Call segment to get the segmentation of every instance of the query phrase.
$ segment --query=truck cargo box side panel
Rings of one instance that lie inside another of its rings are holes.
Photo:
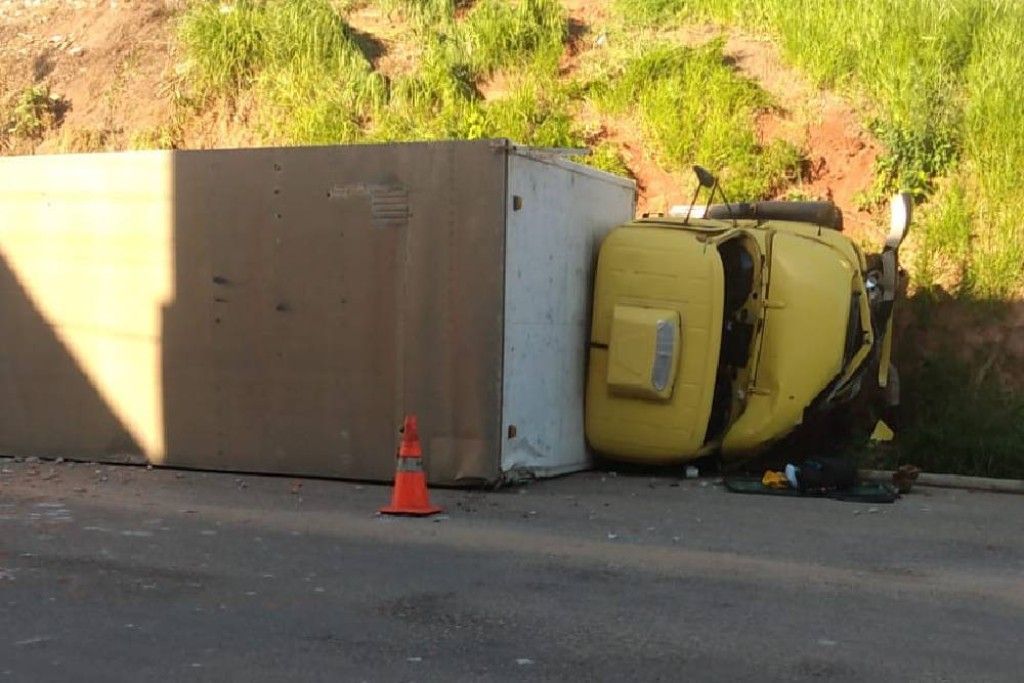
[[[385,479],[388,475],[386,456],[399,405],[401,356],[398,344],[404,226],[373,227],[371,184],[400,185],[377,160],[342,148],[335,151],[308,149],[187,152],[176,155],[175,297],[166,309],[163,365],[168,463],[176,465]]]
[[[553,157],[537,156],[524,152],[509,156],[509,197],[506,251],[504,386],[502,469],[513,477],[522,474],[544,476],[585,468],[589,462],[584,433],[584,390],[593,272],[600,241],[615,226],[634,218],[634,183],[600,172],[584,169]]]
[[[466,478],[493,479],[496,474],[500,416],[501,283],[504,168],[502,156],[487,142],[233,151],[180,154],[176,166],[178,207],[177,296],[168,312],[164,366],[169,461],[184,464],[387,480],[393,476],[397,428],[405,412],[418,414],[430,480],[449,483]]]

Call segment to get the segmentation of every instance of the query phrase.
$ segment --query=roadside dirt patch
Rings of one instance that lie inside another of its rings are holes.
[[[574,73],[578,65],[580,55],[596,46],[600,46],[606,38],[601,34],[612,18],[612,3],[608,0],[563,0],[568,19],[568,35],[566,49],[559,66],[561,75],[565,77]]]
[[[613,2],[609,0],[563,0],[563,4],[571,21],[583,26],[600,25],[607,24],[613,17]]]
[[[687,194],[692,191],[693,181],[687,174],[665,170],[653,155],[650,146],[645,143],[641,131],[628,119],[603,116],[591,113],[591,129],[595,131],[587,144],[594,144],[604,141],[609,142],[617,147],[627,167],[638,184],[637,214],[666,213],[673,205],[688,202],[690,198]]]
[[[178,6],[178,2],[74,2],[41,0],[35,4],[0,0],[0,69],[6,76],[2,85],[4,98],[30,85],[46,85],[70,105],[61,123],[64,131],[88,131],[95,140],[119,138],[114,146],[122,146],[129,132],[155,127],[168,120],[172,107],[173,54],[170,18]],[[33,150],[37,152],[62,151],[58,135],[52,135]]]
[[[630,174],[637,184],[637,215],[665,213],[674,205],[690,201],[694,183],[691,173],[666,170],[658,160],[651,145],[647,144],[637,121],[624,116],[616,116],[605,114],[587,102],[575,114],[576,123],[585,131],[584,143],[591,149],[602,143],[609,143],[618,151]]]
[[[499,70],[478,82],[476,87],[482,98],[486,101],[492,101],[502,99],[507,97],[512,88],[513,84],[508,75],[503,71]]]
[[[861,123],[859,115],[849,102],[835,94],[812,86],[798,71],[786,65],[777,47],[769,41],[752,36],[732,34],[726,41],[724,52],[740,72],[754,80],[775,98],[779,108],[763,114],[757,125],[763,142],[781,138],[803,149],[807,160],[803,182],[795,189],[810,198],[834,201],[844,212],[845,231],[853,237],[875,242],[884,234],[875,214],[858,207],[858,196],[872,185],[874,164],[883,148]]]
[[[397,15],[390,14],[379,7],[366,6],[348,13],[345,19],[351,30],[353,38],[376,70],[389,78],[411,73],[419,63],[422,55],[421,45],[410,33],[408,25],[403,21],[399,21]]]

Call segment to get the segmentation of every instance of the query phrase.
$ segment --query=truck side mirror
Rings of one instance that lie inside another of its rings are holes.
[[[911,221],[913,200],[909,193],[900,193],[893,196],[890,203],[891,215],[890,231],[885,243],[886,249],[897,250],[907,235]]]
[[[706,188],[712,188],[716,185],[717,180],[713,174],[699,165],[694,165],[693,170],[698,180],[699,186]]]

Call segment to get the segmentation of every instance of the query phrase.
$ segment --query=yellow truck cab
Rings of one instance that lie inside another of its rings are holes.
[[[897,251],[909,223],[909,198],[901,196],[894,200],[893,231],[881,253],[867,256],[841,232],[842,215],[833,204],[822,202],[769,202],[712,204],[684,215],[641,218],[614,229],[601,244],[596,272],[586,402],[586,435],[594,450],[613,459],[645,463],[681,463],[720,451],[724,459],[754,455],[799,427],[809,411],[831,411],[845,404],[874,382],[886,391],[889,403],[897,402],[897,381],[889,359],[892,309],[898,287]],[[700,169],[702,184],[715,190],[718,182]]]

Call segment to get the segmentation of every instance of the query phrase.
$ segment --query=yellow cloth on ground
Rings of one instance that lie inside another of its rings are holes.
[[[887,442],[892,441],[895,437],[893,430],[883,421],[879,419],[870,438],[872,441],[883,442]]]
[[[785,488],[789,488],[789,482],[784,473],[768,470],[764,474],[762,480],[762,484],[767,487],[780,489]]]

